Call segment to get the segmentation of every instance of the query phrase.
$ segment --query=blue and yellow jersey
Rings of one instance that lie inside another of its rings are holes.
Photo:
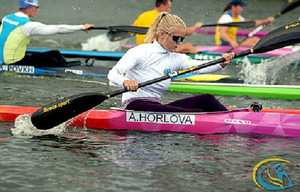
[[[31,39],[31,38],[25,35],[22,30],[22,26],[28,22],[30,22],[29,18],[23,17],[19,17],[14,14],[10,14],[2,19],[2,24],[0,30],[0,62],[2,63],[9,64],[14,63],[24,58],[26,52],[26,48],[29,43]]]
[[[218,23],[223,23],[238,22],[242,22],[246,20],[241,16],[233,17],[233,16],[231,12],[227,12],[223,14],[218,21]],[[216,45],[224,45],[229,44],[221,38],[220,31],[220,27],[218,26],[216,27],[215,36],[215,41]],[[238,29],[238,27],[229,27],[227,33],[230,38],[234,40],[236,40],[237,33]]]

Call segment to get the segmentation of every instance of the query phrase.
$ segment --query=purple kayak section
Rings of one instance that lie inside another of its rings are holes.
[[[230,46],[196,46],[197,51],[199,52],[216,53],[225,53],[230,50],[231,50],[232,47]],[[253,55],[262,56],[279,56],[284,54],[289,53],[295,50],[297,48],[282,48],[278,49],[264,53],[257,54],[253,54]],[[250,49],[253,47],[239,47],[233,50],[234,53],[239,53],[248,49]]]
[[[196,50],[199,52],[210,53],[225,53],[231,49],[233,47],[229,46],[196,46]],[[253,54],[251,55],[262,56],[268,56],[266,57],[278,56],[295,51],[299,49],[299,47],[285,47],[287,48],[282,48],[274,50],[269,52],[257,54]],[[238,53],[252,48],[253,47],[239,47],[233,50],[234,53]],[[122,46],[125,48],[131,48],[137,46],[133,44],[127,44]]]
[[[215,34],[215,30],[199,29],[198,29],[194,32],[201,34]],[[247,36],[253,31],[241,31],[241,30],[237,32],[237,36]],[[269,31],[261,31],[257,32],[254,36],[262,37],[269,33]]]

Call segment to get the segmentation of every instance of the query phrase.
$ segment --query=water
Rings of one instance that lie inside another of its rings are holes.
[[[299,181],[299,139],[274,138],[265,136],[233,135],[209,135],[205,136],[186,134],[162,133],[150,133],[138,131],[102,131],[90,130],[85,133],[79,132],[67,133],[59,137],[53,136],[26,138],[11,137],[8,129],[2,131],[2,135],[7,135],[0,141],[1,147],[1,191],[261,191],[253,182],[251,176],[253,167],[260,161],[266,158],[274,157],[292,160],[294,165],[289,169],[289,174],[295,184]],[[294,190],[300,189],[297,185]]]
[[[38,136],[13,136],[13,131],[14,122],[0,122],[0,191],[136,191],[260,191],[252,179],[252,169],[259,161],[269,158],[280,158],[292,161],[292,165],[288,167],[288,172],[295,186],[293,191],[299,191],[299,146],[300,142],[299,138],[286,138],[258,135],[238,135],[234,134],[200,135],[173,133],[158,133],[126,130],[118,131],[95,130],[76,127],[66,128],[59,128],[50,135]],[[109,86],[106,77],[91,77],[68,74],[55,74],[36,77],[21,75],[0,75],[0,105],[41,106],[61,98],[79,93],[94,92],[109,92],[118,88]],[[129,0],[125,1],[111,0],[65,0],[61,0],[41,1],[40,12],[35,19],[50,24],[80,24],[88,22],[99,26],[122,25],[131,25],[133,21],[141,12],[153,8],[153,2],[148,0]],[[221,73],[233,75],[247,76],[247,83],[300,85],[298,64],[289,65],[291,56],[281,58],[271,62],[257,65],[253,69],[249,64],[231,66]],[[174,1],[173,12],[183,18],[189,26],[200,20],[205,23],[215,23],[227,1],[223,0],[204,0],[200,1],[191,0],[187,1]],[[91,31],[87,33],[80,32],[69,35],[59,35],[44,37],[35,37],[29,48],[83,49],[82,44],[105,35],[105,31]],[[247,107],[255,101],[262,103],[264,108],[289,108],[300,109],[300,100],[285,100],[263,99],[244,96],[234,97],[228,97],[216,96],[221,102],[232,108],[242,108]],[[270,0],[262,1],[247,1],[248,5],[245,9],[244,14],[249,20],[256,19],[258,15],[264,18],[275,14],[281,9],[282,1]],[[275,21],[273,26],[268,26],[265,30],[271,30],[288,23],[298,20],[299,16],[295,10],[282,16]],[[200,45],[213,45],[214,41],[212,36],[195,34],[187,38],[187,41]],[[17,1],[9,2],[1,0],[0,17],[15,11],[17,6]],[[162,99],[164,103],[195,95],[187,93],[175,93],[167,92]],[[107,109],[120,106],[120,96],[109,99],[95,108],[99,109]],[[99,65],[113,66],[115,62],[98,62]],[[127,43],[134,43],[134,38],[130,38]]]

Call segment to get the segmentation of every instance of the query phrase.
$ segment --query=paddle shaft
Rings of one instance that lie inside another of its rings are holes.
[[[106,26],[102,27],[93,27],[88,29],[91,30],[109,30],[109,33],[108,31],[107,35],[110,41],[118,41],[131,37],[135,34],[146,34],[149,28],[145,27],[127,26]],[[211,27],[218,26],[239,27],[247,28],[252,27],[256,24],[255,23],[254,21],[250,21],[246,22],[236,22],[220,24],[208,24],[201,26],[204,27]],[[0,25],[2,24],[0,20]]]
[[[149,28],[147,27],[128,26],[127,26],[106,26],[102,27],[93,27],[88,30],[109,30],[122,31],[136,33],[142,34],[146,34]],[[234,22],[218,24],[205,24],[201,26],[203,27],[207,27],[222,26],[228,26],[245,27],[252,27],[256,24],[255,23],[254,21],[248,21],[244,22]]]
[[[247,21],[245,22],[232,22],[228,23],[214,24],[205,24],[201,26],[204,27],[209,27],[222,26],[235,27],[239,27],[246,28],[253,27],[255,25],[255,21]]]
[[[92,30],[109,30],[109,33],[108,31],[107,35],[110,41],[118,41],[131,37],[135,34],[140,34],[145,35],[147,32],[149,28],[145,27],[127,26],[109,26],[105,27],[94,27],[89,29]],[[256,24],[255,23],[254,21],[249,21],[245,22],[235,22],[219,24],[208,24],[201,26],[204,27],[212,27],[220,25],[221,26],[236,27],[240,27],[247,28],[252,27]]]

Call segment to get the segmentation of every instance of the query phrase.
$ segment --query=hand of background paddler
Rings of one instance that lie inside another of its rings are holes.
[[[194,25],[195,28],[198,29],[202,27],[203,25],[203,23],[201,22],[196,22]]]
[[[266,20],[266,24],[272,24],[274,22],[275,18],[273,17],[268,17]]]
[[[226,53],[222,54],[222,57],[226,59],[226,61],[220,64],[222,67],[223,68],[227,66],[227,65],[231,63],[231,61],[233,58],[235,54],[233,52],[231,53]]]
[[[123,82],[123,86],[129,91],[136,91],[138,88],[138,82],[135,80],[126,80]]]
[[[95,27],[95,25],[94,24],[90,24],[86,23],[85,25],[84,23],[84,29],[85,27],[84,31],[87,32],[89,31],[87,30],[93,27]]]
[[[238,42],[234,40],[233,40],[229,42],[232,47],[235,48],[239,47],[240,46]]]

